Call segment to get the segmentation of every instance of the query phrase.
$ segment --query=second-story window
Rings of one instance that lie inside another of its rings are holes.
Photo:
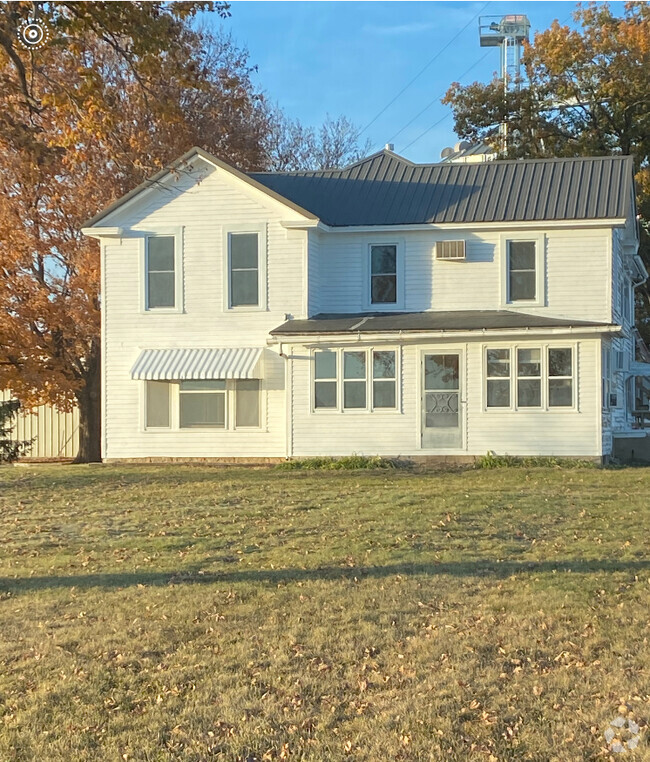
[[[507,273],[508,277],[508,301],[512,302],[523,301],[532,301],[537,298],[536,287],[537,282],[536,263],[536,243],[532,241],[508,241]]]
[[[374,245],[370,246],[371,272],[371,281],[370,285],[371,297],[371,304],[397,304],[397,245],[390,245]]]
[[[229,249],[229,279],[230,307],[249,306],[260,306],[259,248],[259,234],[255,232],[247,233],[230,233],[228,237]]]
[[[176,281],[175,262],[175,236],[148,236],[147,240],[146,261],[146,309],[168,308],[173,309],[176,305],[175,285]]]

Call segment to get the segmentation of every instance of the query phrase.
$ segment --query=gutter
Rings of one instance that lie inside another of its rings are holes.
[[[334,342],[347,344],[378,341],[389,342],[397,340],[412,341],[444,339],[499,338],[509,336],[524,336],[558,335],[593,335],[621,333],[623,327],[616,325],[604,325],[602,326],[583,326],[492,329],[421,331],[360,332],[356,330],[353,335],[350,331],[314,334],[304,334],[273,336],[267,340],[267,346],[287,344],[320,345]]]
[[[593,220],[549,220],[484,222],[430,223],[400,224],[332,226],[316,219],[306,220],[281,220],[281,225],[288,229],[295,229],[316,228],[328,233],[384,233],[436,231],[498,230],[571,228],[569,229],[623,227],[626,222],[626,218],[605,218]]]

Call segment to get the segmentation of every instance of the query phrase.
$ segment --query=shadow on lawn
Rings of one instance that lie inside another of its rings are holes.
[[[152,586],[217,583],[235,584],[242,582],[278,585],[304,581],[369,579],[396,576],[440,576],[504,578],[519,574],[575,573],[580,574],[621,572],[636,573],[650,569],[650,560],[633,560],[627,561],[607,560],[565,559],[567,560],[537,562],[513,561],[495,562],[477,561],[419,564],[404,563],[385,566],[344,567],[332,566],[309,569],[296,568],[247,570],[216,572],[204,572],[199,569],[190,569],[176,572],[172,571],[94,574],[62,576],[45,576],[16,578],[0,577],[0,591],[23,592],[37,590],[69,588],[83,589],[96,587],[108,589],[117,589],[138,586]]]

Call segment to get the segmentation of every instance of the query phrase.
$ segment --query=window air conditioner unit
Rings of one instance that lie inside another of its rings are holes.
[[[618,402],[617,395],[616,393],[610,393],[609,398],[609,407],[613,407],[614,408],[618,406]]]
[[[466,259],[466,251],[465,240],[451,240],[447,241],[438,241],[436,244],[436,259],[443,260],[455,260],[457,261]]]

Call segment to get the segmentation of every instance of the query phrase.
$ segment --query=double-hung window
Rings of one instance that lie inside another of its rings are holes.
[[[314,407],[317,409],[336,409],[338,406],[337,383],[337,352],[330,350],[319,350],[314,353]]]
[[[373,409],[382,408],[386,408],[391,409],[396,407],[396,354],[394,350],[378,350],[373,352],[373,387],[372,391],[373,397]]]
[[[397,374],[396,351],[372,349],[354,350],[314,350],[313,380],[314,386],[313,397],[315,410],[336,410],[351,411],[388,409],[397,409]]]
[[[260,251],[259,240],[260,236],[258,232],[229,232],[228,237],[228,261],[229,307],[259,307],[261,302],[260,297]]]
[[[548,348],[548,407],[571,407],[573,403],[573,365],[571,348]]]
[[[146,279],[146,292],[145,303],[148,310],[161,308],[174,309],[177,303],[176,286],[176,258],[175,254],[176,240],[174,235],[147,236],[146,243],[145,261]]]
[[[507,261],[508,283],[508,301],[512,302],[525,301],[532,301],[537,300],[536,241],[508,241]]]
[[[397,245],[393,244],[370,245],[370,304],[375,305],[396,305],[398,301],[398,260]]]
[[[346,409],[364,409],[367,407],[366,356],[366,351],[343,351],[343,407]]]
[[[145,415],[146,428],[169,428],[171,420],[171,388],[169,382],[147,381],[146,386]]]
[[[519,348],[517,351],[517,403],[518,407],[540,407],[542,403],[541,376],[541,348]]]
[[[510,349],[488,349],[486,358],[487,384],[487,407],[491,408],[510,407]]]

